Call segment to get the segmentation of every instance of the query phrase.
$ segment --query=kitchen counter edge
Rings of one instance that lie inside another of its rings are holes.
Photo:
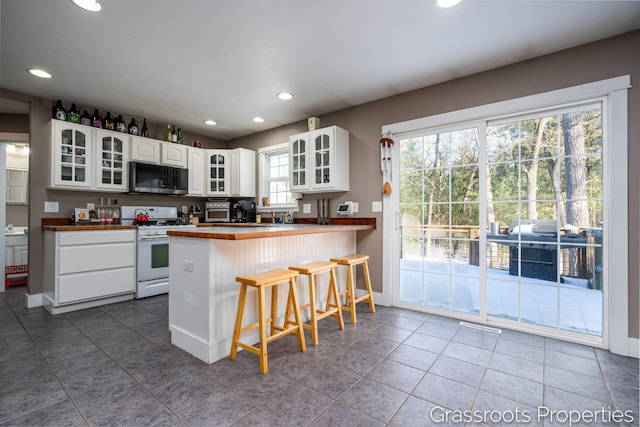
[[[137,229],[137,226],[117,225],[84,225],[80,226],[70,225],[43,225],[42,228],[43,231],[54,231],[58,232],[75,231],[85,231],[108,230]]]
[[[205,229],[201,228],[195,231],[181,230],[170,230],[166,233],[175,237],[183,237],[213,239],[224,240],[241,240],[288,236],[324,233],[350,231],[374,230],[376,228],[375,224],[330,225],[304,225],[282,225],[247,227],[213,227]]]

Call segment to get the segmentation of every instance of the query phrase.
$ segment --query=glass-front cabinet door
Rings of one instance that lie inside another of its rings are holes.
[[[307,180],[307,163],[308,133],[295,135],[290,138],[290,154],[291,176],[291,187],[292,191],[300,191],[308,188],[309,184]]]
[[[91,136],[92,129],[88,127],[55,120],[52,120],[52,145],[53,155],[51,156],[52,168],[51,187],[64,187],[81,188],[92,187],[93,181],[93,162]]]
[[[97,131],[96,182],[95,187],[119,191],[127,191],[127,180],[128,146],[129,141],[127,136],[123,134],[109,131]]]
[[[323,132],[313,136],[313,143],[314,160],[313,171],[314,186],[331,185],[331,169],[332,153],[331,155],[332,138],[328,132]]]
[[[207,195],[214,195],[225,196],[229,195],[228,175],[229,155],[229,150],[207,150],[208,159],[207,162],[208,167],[207,190]]]

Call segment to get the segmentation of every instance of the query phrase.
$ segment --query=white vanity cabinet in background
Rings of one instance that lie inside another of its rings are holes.
[[[50,126],[51,130],[50,158],[51,166],[50,186],[54,188],[71,189],[81,189],[85,190],[93,188],[94,182],[94,159],[93,155],[94,141],[94,128],[57,120],[51,120]]]
[[[200,148],[187,147],[188,186],[188,194],[194,196],[206,196],[205,177],[205,150],[199,149]]]
[[[44,230],[44,284],[43,305],[50,313],[56,314],[121,301],[133,298],[136,285],[136,229],[117,229],[111,230],[64,231]]]
[[[96,170],[95,185],[96,189],[123,192],[128,190],[128,178],[129,144],[129,135],[107,130],[96,129]]]
[[[188,148],[187,146],[181,144],[162,142],[161,145],[161,150],[160,163],[164,165],[176,167],[181,168],[187,168],[188,160],[187,158]]]
[[[291,191],[306,193],[315,193],[345,191],[349,191],[349,132],[336,126],[332,126],[294,135],[289,138]]]
[[[131,136],[131,149],[130,160],[147,163],[158,164],[160,163],[161,155],[160,153],[161,149],[161,141],[153,139],[135,136]]]
[[[231,149],[230,156],[230,195],[233,197],[256,197],[256,152],[254,151],[242,148]]]
[[[20,265],[24,265],[28,264],[28,235],[22,232],[20,233],[5,234],[5,266]]]

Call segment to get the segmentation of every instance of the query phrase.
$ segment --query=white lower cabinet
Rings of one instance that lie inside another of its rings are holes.
[[[135,291],[136,281],[136,230],[121,229],[115,230],[68,231],[56,231],[46,230],[44,234],[44,306],[50,313],[55,314],[131,299]]]

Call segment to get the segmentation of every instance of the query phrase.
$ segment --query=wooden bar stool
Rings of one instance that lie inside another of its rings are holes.
[[[334,262],[317,261],[299,266],[290,266],[289,269],[294,270],[302,274],[307,275],[308,279],[310,300],[309,304],[301,306],[299,310],[310,309],[310,324],[303,324],[303,328],[311,330],[312,334],[312,341],[313,345],[318,345],[318,333],[317,322],[322,319],[329,316],[338,318],[338,325],[341,330],[344,329],[344,323],[338,293],[335,269],[338,265]],[[323,273],[330,273],[330,278],[325,309],[323,310],[317,308],[317,275]],[[294,323],[290,320],[291,310],[293,307],[293,302],[289,299],[287,306],[287,311],[286,315],[287,323]]]
[[[346,289],[340,292],[340,296],[347,294],[345,304],[341,309],[348,311],[351,315],[352,323],[357,323],[356,310],[356,303],[367,300],[369,304],[371,312],[375,312],[375,307],[374,303],[368,266],[369,255],[352,254],[337,258],[331,258],[330,261],[342,265],[347,266],[347,280]],[[354,269],[356,265],[362,265],[366,284],[366,293],[356,298],[355,291]]]
[[[236,279],[241,285],[233,337],[229,359],[235,359],[239,347],[258,355],[260,360],[260,373],[265,375],[268,371],[267,343],[288,334],[293,334],[298,336],[300,351],[305,351],[306,347],[298,301],[295,278],[299,273],[293,270],[276,269],[257,274],[244,276],[237,276]],[[295,320],[289,327],[286,317],[283,326],[277,325],[277,285],[282,283],[289,283],[288,299],[292,300]],[[258,322],[242,328],[242,323],[248,286],[256,287],[257,293]],[[257,327],[259,328],[259,345],[255,347],[239,341],[240,334]],[[265,289],[271,287],[271,302],[270,313],[267,313],[266,306]],[[267,323],[269,323],[269,336],[267,336]]]

